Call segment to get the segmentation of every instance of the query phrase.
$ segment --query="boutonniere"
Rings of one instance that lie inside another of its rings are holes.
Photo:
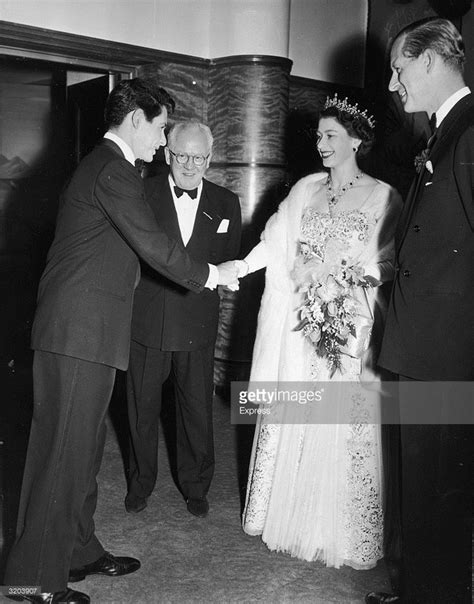
[[[418,174],[421,172],[425,165],[428,157],[429,151],[428,149],[423,149],[420,154],[416,155],[414,159],[414,163],[416,171]]]
[[[431,161],[432,160],[428,160],[430,149],[423,149],[414,159],[415,168],[417,173],[421,172],[424,167],[433,175],[433,165]]]

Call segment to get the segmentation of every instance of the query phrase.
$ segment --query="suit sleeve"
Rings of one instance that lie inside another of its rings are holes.
[[[206,263],[196,262],[187,253],[181,243],[168,237],[166,233],[158,226],[152,210],[145,200],[143,182],[134,168],[126,161],[118,159],[107,164],[98,176],[95,186],[95,199],[113,226],[136,253],[153,268],[168,278],[192,291],[202,291],[209,274],[209,268]]]

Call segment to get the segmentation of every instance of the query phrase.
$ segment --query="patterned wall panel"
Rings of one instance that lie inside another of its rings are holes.
[[[208,111],[209,123],[215,138],[213,164],[207,176],[237,193],[241,201],[243,224],[242,257],[256,244],[267,219],[275,210],[286,186],[286,167],[285,144],[288,107],[290,60],[273,57],[261,57],[246,56],[222,58],[211,63],[209,81],[209,102]],[[221,291],[221,308],[219,332],[216,347],[216,361],[215,380],[218,385],[225,386],[233,379],[244,379],[248,377],[264,276],[262,271],[243,280],[239,292]]]
[[[290,62],[286,59],[273,59],[269,57],[231,57],[213,62],[210,71],[209,121],[216,137],[215,156],[216,161],[242,162],[285,163],[284,142],[286,119],[288,107],[289,74]]]
[[[336,90],[340,90],[340,87],[330,83],[313,80],[309,80],[305,78],[296,77],[292,77],[290,81],[290,85],[289,102],[291,110],[296,110],[310,114],[317,114],[327,95],[332,95]]]
[[[137,71],[138,77],[156,77],[162,87],[166,89],[176,101],[175,113],[169,117],[168,122],[170,126],[174,121],[196,119],[204,123],[208,122],[207,110],[208,106],[208,85],[209,61],[203,59],[190,61],[190,63],[169,61],[163,59],[158,62],[141,66]],[[163,149],[159,149],[156,153],[153,162],[145,166],[144,176],[151,176],[167,168],[165,163]]]
[[[185,64],[165,61],[140,67],[137,74],[141,77],[148,77],[155,76],[159,79],[161,86],[167,90],[174,98],[176,102],[176,109],[169,121],[194,118],[207,123],[207,114],[208,70],[208,62],[203,60],[201,65],[195,63]]]

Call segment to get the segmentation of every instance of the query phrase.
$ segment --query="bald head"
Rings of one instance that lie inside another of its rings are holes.
[[[196,121],[188,121],[186,122],[178,122],[173,125],[168,135],[168,143],[165,149],[165,159],[169,166],[173,179],[178,186],[186,190],[194,189],[199,185],[210,164],[212,152],[213,138],[210,129],[205,125]]]

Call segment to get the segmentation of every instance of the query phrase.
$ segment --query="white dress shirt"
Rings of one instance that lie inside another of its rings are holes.
[[[196,198],[194,199],[189,196],[186,191],[178,198],[175,193],[174,189],[175,183],[170,173],[168,179],[171,192],[178,219],[179,228],[184,245],[186,246],[191,238],[194,227],[195,220],[203,186],[202,179],[199,184]],[[217,267],[212,264],[208,264],[209,268],[209,275],[205,287],[212,290],[216,288],[219,276]]]
[[[471,93],[469,87],[465,86],[457,91],[447,99],[435,113],[436,115],[436,127],[439,127],[441,123],[446,116],[449,112],[460,100],[466,96]]]
[[[177,213],[178,221],[181,235],[184,245],[187,245],[192,235],[197,211],[203,187],[202,180],[199,184],[196,198],[194,199],[189,196],[186,191],[178,198],[176,195],[174,189],[175,183],[170,173],[168,177],[169,184],[171,191],[175,208]]]

